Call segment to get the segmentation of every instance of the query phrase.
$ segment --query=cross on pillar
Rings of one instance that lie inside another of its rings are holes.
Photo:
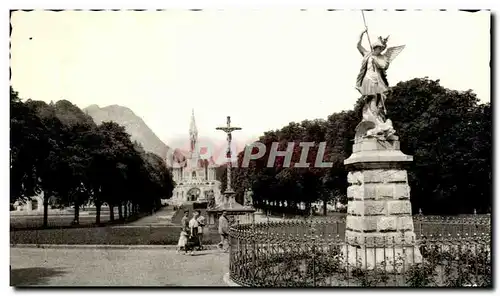
[[[232,163],[231,161],[232,157],[231,150],[232,132],[237,130],[241,130],[241,128],[239,127],[232,127],[231,125],[231,121],[230,116],[227,116],[227,123],[225,127],[217,127],[216,130],[220,130],[224,131],[227,135],[227,141],[228,145],[226,157],[227,157],[227,181],[226,190],[224,193],[226,196],[226,198],[230,199],[231,206],[233,201],[232,198],[234,195],[234,191],[232,190],[231,183],[231,175]]]

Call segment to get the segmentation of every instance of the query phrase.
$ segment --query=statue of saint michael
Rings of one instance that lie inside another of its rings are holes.
[[[400,52],[404,49],[405,45],[387,48],[387,42],[389,37],[385,38],[379,37],[371,46],[371,51],[366,50],[361,44],[363,36],[368,31],[366,30],[361,33],[357,47],[359,51],[363,56],[361,68],[357,78],[356,88],[362,95],[364,100],[363,113],[363,120],[362,122],[365,127],[362,133],[367,132],[363,136],[374,136],[385,139],[390,140],[395,133],[390,120],[386,118],[385,100],[389,87],[386,72],[390,64]]]

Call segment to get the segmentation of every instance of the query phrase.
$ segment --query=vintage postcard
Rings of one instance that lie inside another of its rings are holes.
[[[492,178],[491,39],[492,13],[487,10],[357,10],[306,8],[245,9],[45,10],[11,10],[10,23],[10,285],[14,287],[298,287],[454,287],[492,288]]]

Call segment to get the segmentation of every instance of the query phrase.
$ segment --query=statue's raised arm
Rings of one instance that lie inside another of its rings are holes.
[[[362,56],[366,56],[365,55],[370,52],[369,51],[365,49],[362,45],[362,40],[365,33],[367,33],[367,32],[366,28],[360,35],[359,40],[357,44],[357,48],[359,52],[360,52]]]

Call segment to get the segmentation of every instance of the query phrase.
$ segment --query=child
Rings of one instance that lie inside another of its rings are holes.
[[[188,241],[188,235],[186,231],[182,230],[181,231],[178,243],[178,248],[177,253],[181,253],[180,252],[183,248],[186,255],[187,254],[187,250],[186,245]]]

